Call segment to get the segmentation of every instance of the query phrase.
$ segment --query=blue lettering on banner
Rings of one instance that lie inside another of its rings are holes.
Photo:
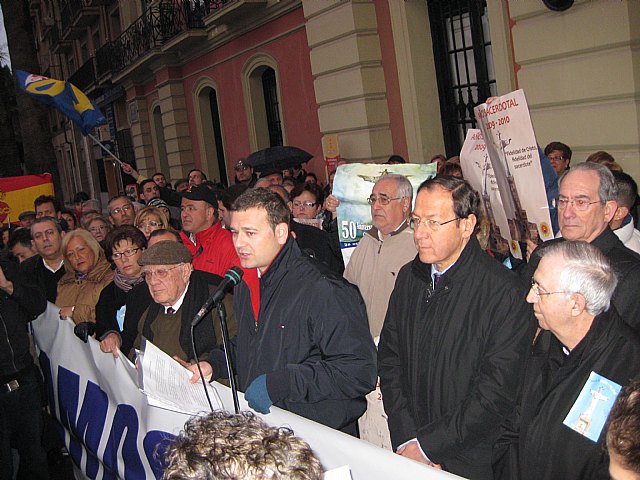
[[[80,375],[58,365],[57,385],[58,403],[58,433],[64,438],[63,426],[70,434],[69,453],[76,466],[80,466],[86,451],[87,460],[84,472],[89,478],[97,478],[101,460],[104,470],[102,479],[118,479],[118,452],[121,451],[125,479],[146,480],[147,476],[137,445],[139,430],[138,412],[130,405],[124,404],[117,405],[104,454],[98,452],[100,441],[106,431],[105,427],[109,402],[107,394],[95,383],[87,381],[79,415],[78,410],[80,399]],[[163,473],[163,457],[169,442],[175,437],[167,432],[152,430],[147,432],[143,440],[144,453],[156,479],[161,478]],[[40,365],[45,379],[49,404],[54,412],[55,395],[51,364],[46,354],[41,350],[40,357]]]

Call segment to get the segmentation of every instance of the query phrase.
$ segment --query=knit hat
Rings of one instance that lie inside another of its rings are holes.
[[[182,263],[191,263],[192,257],[189,251],[183,244],[168,240],[164,240],[157,243],[145,250],[144,251],[138,260],[138,264],[142,266],[147,265],[176,265]]]
[[[149,206],[159,208],[169,208],[168,204],[163,200],[159,198],[153,198],[147,202],[147,206]]]

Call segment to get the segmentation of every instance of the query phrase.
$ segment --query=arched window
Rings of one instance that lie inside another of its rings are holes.
[[[286,135],[282,118],[282,101],[278,81],[277,64],[273,58],[261,54],[254,57],[245,65],[243,79],[244,88],[251,144],[252,149],[257,150],[268,147],[286,144]]]
[[[195,99],[197,118],[197,122],[201,154],[201,168],[207,174],[210,179],[224,183],[228,183],[223,136],[219,110],[217,89],[214,83],[209,79],[205,78],[198,82],[195,89]]]

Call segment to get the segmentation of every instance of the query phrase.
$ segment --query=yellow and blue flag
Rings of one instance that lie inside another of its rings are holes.
[[[84,135],[88,134],[94,127],[106,123],[106,119],[99,110],[82,91],[69,82],[52,79],[39,75],[28,73],[20,70],[16,70],[17,79],[22,90],[46,104],[54,106],[77,125]]]

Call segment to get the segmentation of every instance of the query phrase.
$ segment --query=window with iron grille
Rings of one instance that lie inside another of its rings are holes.
[[[474,107],[497,93],[486,1],[482,0],[427,0],[428,6],[440,104],[444,140],[447,157],[459,155],[468,128],[476,128],[476,122],[473,111]]]
[[[261,76],[265,104],[265,108],[269,134],[270,146],[279,146],[283,145],[283,139],[279,109],[279,103],[277,93],[276,76],[273,68],[267,67]]]

